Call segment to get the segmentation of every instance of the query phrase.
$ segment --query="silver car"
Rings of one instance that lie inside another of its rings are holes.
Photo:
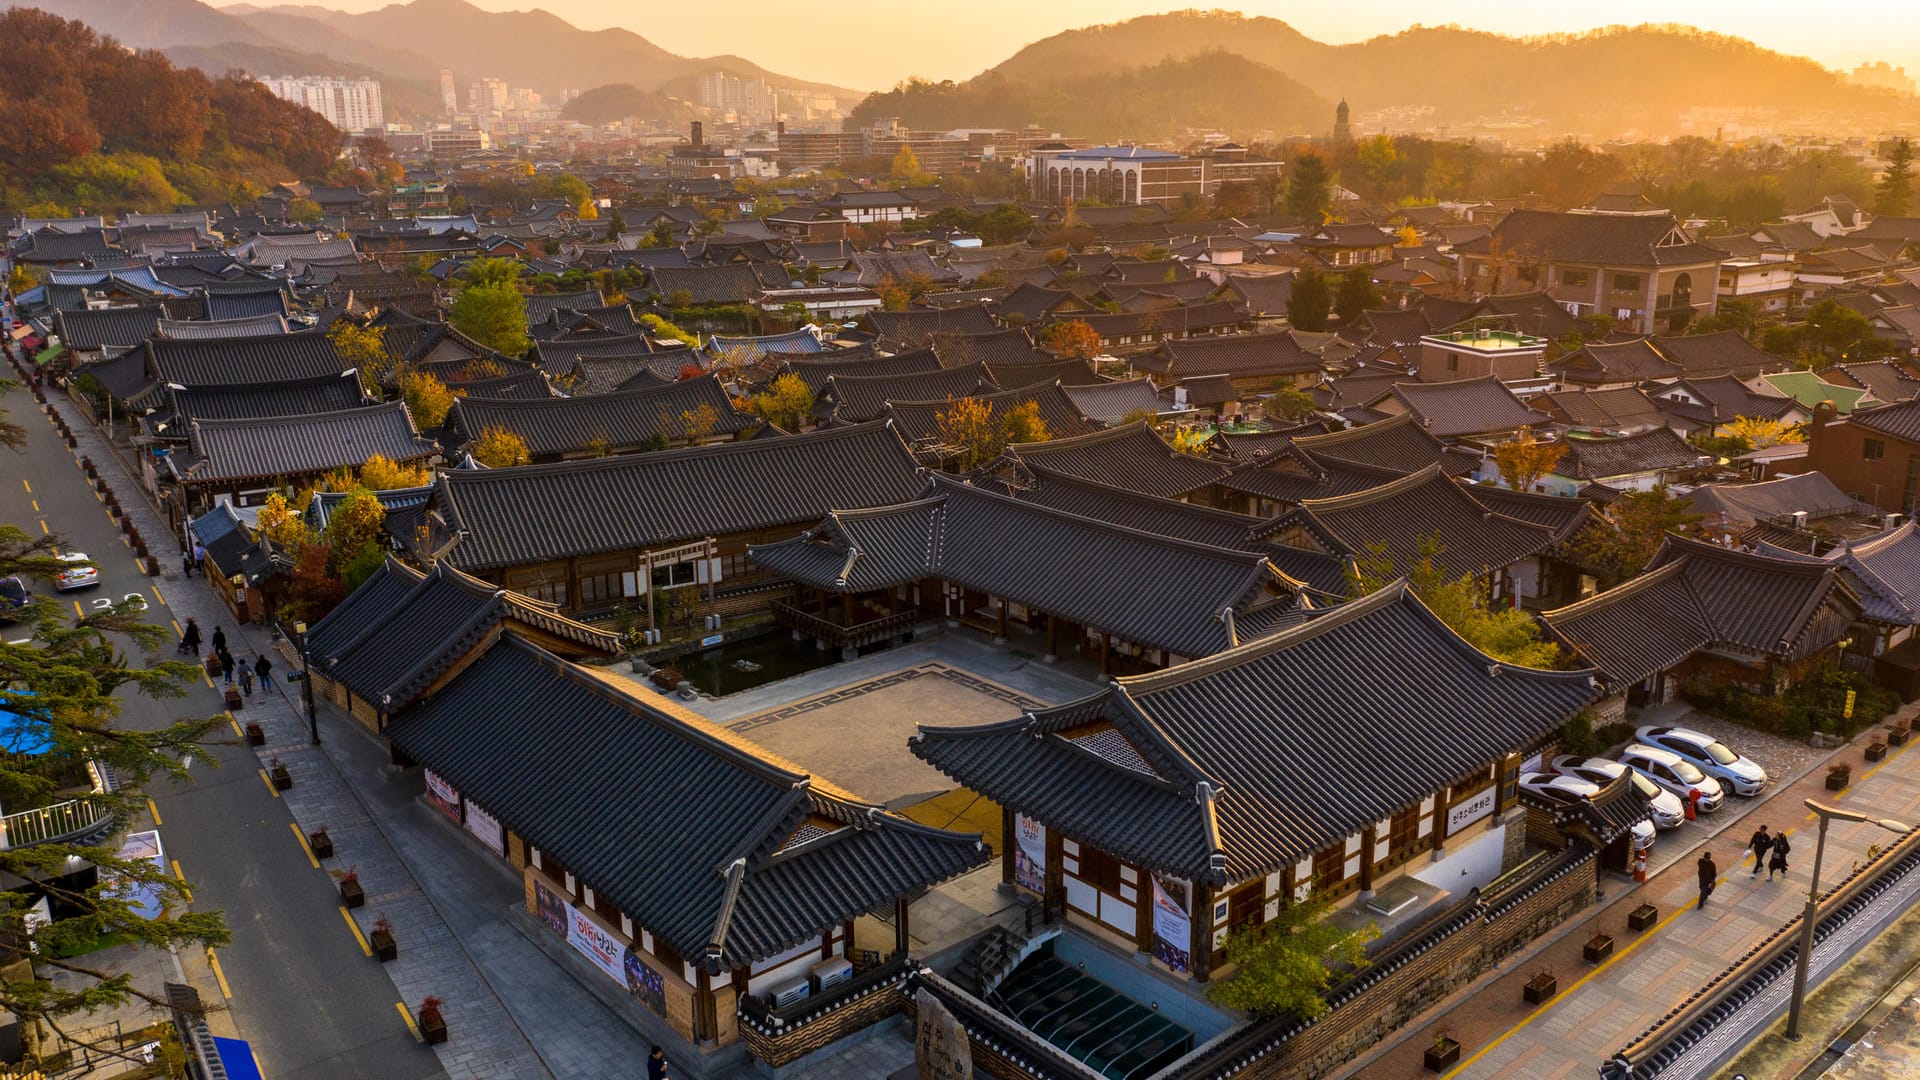
[[[1638,729],[1635,736],[1638,742],[1666,750],[1684,759],[1742,796],[1755,796],[1763,791],[1771,780],[1764,768],[1752,759],[1740,755],[1709,734],[1692,729],[1673,726],[1645,726]]]
[[[1619,760],[1685,801],[1694,792],[1698,793],[1696,805],[1699,811],[1712,813],[1724,803],[1726,793],[1720,783],[1680,756],[1660,748],[1634,743],[1621,752]]]
[[[1612,783],[1622,774],[1628,774],[1641,794],[1650,800],[1649,807],[1653,822],[1661,829],[1674,829],[1684,823],[1684,805],[1679,796],[1659,786],[1642,774],[1619,762],[1607,758],[1564,755],[1553,759],[1549,764],[1552,770],[1581,778],[1603,786]]]

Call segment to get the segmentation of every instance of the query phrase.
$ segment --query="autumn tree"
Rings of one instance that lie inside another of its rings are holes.
[[[1303,898],[1283,897],[1275,917],[1230,933],[1226,945],[1227,961],[1236,973],[1208,987],[1208,997],[1222,1005],[1261,1017],[1290,1017],[1308,1021],[1323,1016],[1331,1009],[1324,996],[1336,972],[1357,970],[1368,966],[1367,945],[1381,934],[1376,923],[1354,931],[1332,921],[1333,903],[1316,891]]]
[[[525,297],[519,286],[520,265],[508,259],[483,258],[472,261],[461,273],[462,282],[456,294],[449,318],[453,327],[480,344],[508,356],[521,356],[530,345]]]
[[[799,375],[788,373],[775,378],[764,391],[754,394],[750,400],[751,411],[769,424],[788,432],[796,432],[809,422],[814,412],[816,401],[814,393]]]
[[[1300,155],[1292,164],[1282,210],[1294,222],[1316,228],[1325,222],[1332,203],[1332,178],[1326,159],[1316,153],[1309,152]]]
[[[893,184],[897,187],[924,187],[934,183],[934,178],[922,169],[920,161],[909,145],[903,142],[899,150],[892,160],[890,174]]]
[[[370,396],[380,396],[391,368],[391,357],[385,346],[383,336],[378,329],[359,325],[345,318],[335,320],[327,333],[327,338],[342,361],[357,371],[362,386]]]
[[[1101,354],[1103,346],[1101,335],[1085,320],[1076,319],[1054,322],[1040,330],[1039,341],[1041,347],[1059,357],[1071,359],[1090,359]]]
[[[605,242],[617,242],[628,227],[619,208],[615,206],[609,215],[607,230],[603,238]]]
[[[1043,442],[1051,439],[1051,432],[1040,413],[1038,401],[1029,400],[1020,403],[1007,410],[1000,424],[1007,444]]]
[[[383,455],[376,454],[369,457],[359,471],[358,484],[371,491],[383,491],[427,486],[433,479],[432,471],[426,465],[397,463]]]
[[[1888,163],[1876,187],[1874,209],[1876,215],[1901,216],[1908,214],[1912,204],[1914,151],[1911,141],[1905,137],[1894,140],[1889,151]]]
[[[346,497],[333,507],[321,537],[322,543],[328,550],[328,570],[337,575],[370,544],[385,550],[385,508],[373,491],[361,485],[347,493]]]
[[[1327,329],[1329,322],[1329,313],[1333,300],[1330,287],[1325,276],[1318,271],[1309,269],[1296,272],[1288,301],[1287,311],[1288,321],[1293,328],[1310,332],[1321,332]]]
[[[711,403],[702,402],[697,407],[684,409],[662,427],[673,431],[678,439],[689,444],[697,444],[710,437],[719,425],[720,415]]]
[[[438,428],[443,424],[454,402],[454,395],[444,382],[430,373],[419,371],[408,371],[400,376],[399,387],[403,399],[416,424],[423,430]]]
[[[1265,412],[1270,416],[1277,416],[1290,421],[1296,421],[1304,419],[1315,412],[1315,404],[1311,394],[1292,386],[1282,386],[1269,397],[1264,406]]]
[[[1383,302],[1380,291],[1373,282],[1370,270],[1365,267],[1355,267],[1341,275],[1333,306],[1343,326],[1352,325],[1366,310],[1379,308]]]
[[[1607,510],[1612,521],[1592,523],[1571,537],[1567,544],[1570,560],[1598,576],[1603,587],[1611,587],[1641,572],[1649,564],[1668,532],[1684,534],[1694,531],[1703,519],[1686,497],[1672,494],[1664,484],[1644,492],[1627,492]]]
[[[1538,482],[1550,473],[1566,451],[1566,445],[1560,442],[1540,440],[1532,430],[1516,431],[1513,437],[1494,446],[1492,452],[1501,474],[1514,491],[1532,491]]]
[[[291,223],[304,224],[313,224],[322,220],[324,213],[321,207],[311,199],[303,198],[295,198],[289,202],[286,213],[286,220]]]
[[[978,397],[948,398],[948,409],[936,415],[940,443],[949,453],[949,462],[958,472],[969,472],[994,460],[1012,443],[1043,442],[1052,437],[1035,401],[1025,401],[1003,411],[995,409],[993,403]]]
[[[259,512],[257,520],[259,534],[268,540],[272,547],[281,552],[296,555],[314,542],[313,534],[300,509],[291,505],[281,493],[275,492],[268,495]]]
[[[1410,566],[1396,567],[1383,545],[1371,545],[1365,555],[1356,559],[1347,572],[1349,589],[1356,595],[1368,595],[1404,576],[1413,592],[1445,624],[1468,643],[1494,659],[1523,667],[1549,669],[1557,667],[1562,657],[1558,644],[1543,637],[1541,625],[1531,614],[1517,607],[1493,607],[1484,583],[1471,575],[1448,578],[1441,560],[1445,547],[1437,533],[1420,539]]]
[[[1743,440],[1750,449],[1757,450],[1781,445],[1800,444],[1806,442],[1804,432],[1800,425],[1787,423],[1780,420],[1742,416],[1723,426],[1727,435]]]
[[[1386,134],[1379,134],[1361,140],[1355,147],[1355,154],[1360,170],[1366,181],[1369,197],[1375,199],[1384,199],[1390,182],[1394,176],[1398,156],[1394,140]]]
[[[503,468],[530,464],[530,451],[526,443],[518,434],[499,426],[487,426],[468,447],[468,451],[477,462],[490,468]]]

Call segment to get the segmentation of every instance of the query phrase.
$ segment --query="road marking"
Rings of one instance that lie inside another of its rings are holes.
[[[31,502],[34,513],[38,513],[41,511],[36,498],[29,501]]]
[[[345,906],[339,906],[338,910],[345,921],[362,950],[364,955],[371,956],[371,949],[367,940],[348,910]]]
[[[23,478],[22,480],[23,486],[31,496],[32,490],[29,482]]]
[[[176,636],[183,636],[184,631],[177,619],[171,620]]]
[[[267,786],[271,796],[276,799],[280,797],[278,791],[274,786],[270,778],[265,770],[261,768],[258,772],[264,783]]]
[[[146,800],[154,825],[159,826],[163,825],[163,821],[155,803],[150,796]]]
[[[265,1073],[259,1062],[256,1052],[249,1045],[249,1052],[253,1059],[256,1073],[264,1080],[265,1080]]]
[[[244,739],[246,735],[234,717],[229,712],[227,715],[230,723],[237,737]]]
[[[152,586],[152,592],[157,602],[163,605],[166,603],[157,584]]]
[[[320,865],[306,837],[297,824],[290,821],[289,825],[313,868],[319,868]]]
[[[85,614],[78,600],[74,600],[73,605],[76,612],[76,616],[84,618]]]
[[[44,535],[50,535],[50,531],[45,520],[41,518],[38,523],[42,530]]]
[[[185,876],[177,859],[172,859],[172,867],[176,877],[180,883],[181,892],[188,903],[192,903],[192,895]]]
[[[203,673],[203,678],[208,688],[213,688],[214,686],[210,674],[206,673],[203,668],[202,675]]]
[[[214,951],[210,947],[207,951],[207,959],[222,993],[223,998],[231,1000],[233,996],[226,978],[220,966]]]
[[[408,1028],[417,1042],[425,1042],[411,1012],[403,1002],[395,1002],[396,1008],[402,1016]]]

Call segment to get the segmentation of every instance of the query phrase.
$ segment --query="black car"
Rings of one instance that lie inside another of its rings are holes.
[[[19,613],[29,605],[31,598],[29,591],[17,576],[0,577],[0,622],[16,621]]]

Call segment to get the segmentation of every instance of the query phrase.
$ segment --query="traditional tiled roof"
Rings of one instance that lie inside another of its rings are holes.
[[[868,804],[655,694],[631,691],[608,677],[560,660],[517,637],[508,636],[423,704],[396,718],[388,729],[395,746],[484,806],[517,835],[555,859],[672,951],[715,975],[774,956],[899,896],[909,896],[985,862],[990,854],[977,836],[932,829]],[[608,799],[612,791],[645,792],[646,798]]]
[[[1820,556],[1807,555],[1763,543],[1756,548],[1759,553],[1779,558],[1834,564],[1863,605],[1863,618],[1902,627],[1920,624],[1920,528],[1908,520],[1893,528],[1867,538],[1842,541]]]
[[[1432,560],[1446,578],[1486,574],[1547,550],[1559,538],[1555,529],[1496,512],[1434,465],[1363,491],[1326,498],[1311,498],[1267,525],[1262,535],[1278,538],[1300,528],[1319,547],[1347,559],[1385,558],[1398,572],[1407,573],[1427,555],[1424,547],[1436,537],[1441,548]]]
[[[896,312],[876,311],[867,313],[877,333],[876,344],[882,349],[894,352],[931,347],[936,336],[953,334],[966,335],[990,334],[999,328],[983,306],[951,308],[917,309]]]
[[[832,398],[834,419],[844,422],[862,422],[886,416],[889,401],[922,402],[991,394],[1000,389],[989,381],[984,365],[976,362],[962,366],[896,375],[829,375],[825,393]]]
[[[784,272],[780,273],[777,280],[770,283],[749,263],[729,263],[715,266],[675,267],[657,267],[650,272],[648,291],[663,299],[685,292],[689,304],[741,304],[765,287],[788,285]]]
[[[1547,367],[1566,381],[1577,383],[1603,383],[1674,378],[1684,374],[1683,369],[1654,348],[1651,339],[1637,338],[1621,342],[1587,342],[1575,351],[1548,363]]]
[[[1171,405],[1160,398],[1151,379],[1143,376],[1135,379],[1078,386],[1062,386],[1063,391],[1081,415],[1103,426],[1115,426],[1123,422],[1131,415],[1143,413],[1155,418],[1163,412],[1173,411]]]
[[[1456,245],[1455,252],[1468,255],[1500,254],[1515,259],[1549,259],[1553,262],[1646,268],[1719,262],[1724,253],[1689,239],[1670,214],[1642,216],[1604,215],[1516,209],[1500,221],[1490,236]]]
[[[1095,373],[1088,361],[1076,359],[1049,359],[1046,363],[986,364],[989,375],[997,385],[1010,389],[1046,383],[1058,383],[1064,386],[1074,387],[1098,385],[1109,381]]]
[[[288,325],[284,316],[275,312],[246,318],[194,320],[161,319],[157,325],[157,332],[163,337],[185,340],[199,340],[244,337],[289,333]]]
[[[474,571],[582,555],[637,550],[704,538],[814,522],[830,510],[890,505],[916,497],[923,487],[916,462],[901,439],[884,421],[793,436],[650,453],[502,469],[442,472],[432,506],[438,544],[459,537],[444,557]]]
[[[929,497],[900,507],[831,516],[796,539],[750,548],[752,558],[771,571],[812,587],[859,591],[937,578],[1030,606],[1134,642],[1185,656],[1206,655],[1229,646],[1232,632],[1220,612],[1232,607],[1240,632],[1302,616],[1297,587],[1259,553],[1215,547],[1141,531],[993,493],[936,473]]]
[[[1783,418],[1799,407],[1798,401],[1790,397],[1757,394],[1732,375],[1708,378],[1684,379],[1655,388],[1649,393],[1657,407],[1671,416],[1696,424],[1721,424],[1740,417],[1772,419]],[[1688,392],[1705,401],[1704,405],[1683,400]]]
[[[1625,687],[1673,666],[1697,650],[1713,645],[1788,660],[1800,659],[1838,640],[1861,608],[1833,565],[1753,554],[1668,535],[1645,573],[1615,588],[1541,616],[1558,639],[1601,670],[1614,687]]]
[[[1023,282],[1015,287],[1006,297],[993,305],[994,314],[1003,320],[1014,319],[1028,325],[1037,325],[1047,320],[1059,306],[1072,299],[1074,293],[1065,289],[1059,289]]]
[[[471,397],[520,400],[533,400],[554,397],[554,392],[545,374],[537,370],[511,372],[495,377],[476,379],[460,383],[457,388]]]
[[[1907,399],[1871,409],[1857,410],[1848,416],[1845,422],[1854,426],[1911,442],[1920,442],[1920,400]]]
[[[1703,454],[1670,428],[1658,427],[1641,433],[1613,439],[1570,438],[1563,441],[1564,451],[1552,470],[1553,474],[1576,480],[1596,480],[1691,467],[1699,464]]]
[[[716,360],[736,364],[755,363],[776,354],[822,353],[827,351],[817,335],[810,330],[803,328],[782,334],[738,337],[714,335],[706,343],[705,352]]]
[[[1533,746],[1596,696],[1590,671],[1546,672],[1500,664],[1460,639],[1399,583],[1273,635],[1152,675],[1119,679],[1100,694],[1000,723],[964,728],[921,728],[911,750],[963,785],[1117,858],[1174,876],[1217,884],[1253,879],[1306,857],[1506,754]],[[1129,751],[1124,760],[1086,736],[1111,730]],[[1323,778],[1348,774],[1358,767],[1370,777],[1365,785],[1328,785]],[[1389,745],[1397,751],[1357,765],[1356,747]]]
[[[836,377],[904,377],[929,374],[941,370],[940,361],[931,349],[927,348],[883,357],[864,354],[842,359],[837,352],[786,359],[783,366],[785,371],[798,375],[817,396],[827,388],[830,379]]]
[[[151,339],[144,346],[150,372],[163,382],[186,386],[212,384],[221,385],[302,380],[337,374],[349,367],[326,336],[315,331],[295,334],[276,334],[245,338],[186,341]]]
[[[1688,498],[1695,512],[1716,516],[1729,525],[1736,525],[1789,519],[1793,513],[1804,512],[1814,519],[1856,513],[1856,502],[1822,472],[1809,472],[1756,483],[1705,484],[1695,488]]]
[[[1544,814],[1557,825],[1581,824],[1603,844],[1610,843],[1650,817],[1650,798],[1642,793],[1627,773],[1623,772],[1598,792],[1589,796],[1578,796],[1562,792],[1560,797],[1522,787],[1518,791],[1518,801],[1529,810]]]
[[[1543,425],[1547,418],[1523,404],[1497,377],[1487,377],[1432,383],[1397,383],[1388,391],[1367,404],[1372,408],[1392,398],[1405,411],[1412,414],[1430,434],[1442,439],[1488,434]]]
[[[1323,465],[1334,464],[1359,466],[1404,475],[1437,463],[1447,475],[1462,475],[1473,471],[1480,464],[1477,456],[1449,448],[1407,413],[1373,423],[1323,434],[1301,434],[1292,439],[1292,444]]]
[[[1221,480],[1230,472],[1224,464],[1174,450],[1144,421],[1074,438],[1058,438],[1042,443],[1025,443],[1008,446],[1008,453],[1018,464],[1164,497],[1181,497]]]
[[[76,310],[56,310],[53,315],[55,331],[68,349],[79,351],[92,351],[107,348],[125,348],[139,345],[154,334],[164,315],[164,308],[158,305],[138,305]]]
[[[1464,480],[1455,480],[1473,495],[1475,500],[1496,514],[1548,528],[1556,542],[1563,542],[1596,518],[1591,504],[1585,498],[1516,491],[1490,484],[1477,484]]]
[[[1672,337],[1655,337],[1652,344],[1688,378],[1697,378],[1729,375],[1748,380],[1763,372],[1785,371],[1790,365],[1790,359],[1770,353],[1754,345],[1735,329],[1715,333]]]
[[[1322,362],[1319,357],[1300,347],[1288,333],[1267,333],[1164,341],[1153,353],[1134,358],[1134,367],[1163,376],[1163,381],[1180,381],[1207,375],[1223,374],[1238,378],[1256,378],[1285,374],[1318,373]]]
[[[1036,347],[1024,327],[1014,327],[987,333],[935,333],[929,342],[943,364],[949,367],[978,362],[999,366],[1025,365],[1029,366],[1048,365],[1055,362],[1055,358]]]
[[[752,420],[735,412],[727,394],[711,374],[649,388],[565,398],[512,399],[469,396],[456,398],[447,423],[449,446],[473,441],[489,428],[499,428],[519,435],[534,458],[543,459],[591,452],[602,443],[608,453],[621,453],[643,448],[658,436],[672,443],[731,435],[753,426]],[[691,430],[684,414],[698,412],[712,410],[714,427],[703,436]]]
[[[526,298],[526,312],[529,323],[545,321],[556,312],[570,312],[603,307],[605,301],[597,287],[563,293],[530,294]]]
[[[252,289],[243,292],[208,289],[205,302],[205,313],[208,320],[227,321],[277,315],[283,318],[289,314],[285,293],[277,287],[265,289]]]
[[[1576,427],[1624,431],[1636,428],[1665,425],[1665,417],[1643,390],[1636,387],[1617,387],[1601,390],[1564,390],[1539,395],[1529,400],[1529,405]]]
[[[438,454],[439,446],[418,436],[403,402],[395,401],[383,405],[299,416],[198,421],[190,427],[191,447],[198,456],[182,476],[183,483],[200,484],[306,476],[346,466],[357,468],[375,453],[401,463],[414,462]]]
[[[225,385],[204,384],[168,390],[175,421],[183,425],[193,421],[296,416],[358,408],[366,401],[358,376],[354,373],[344,372],[312,379],[253,384]],[[182,429],[177,435],[184,439],[187,433]]]
[[[1073,320],[1085,322],[1105,340],[1122,336],[1175,335],[1190,333],[1213,333],[1252,322],[1252,317],[1240,306],[1229,301],[1219,300],[1152,311],[1118,312],[1058,313],[1054,321]]]
[[[1049,439],[1068,438],[1085,434],[1095,429],[1083,417],[1058,385],[1045,384],[970,395],[988,407],[991,417],[1003,416],[1006,411],[1030,403],[1037,406],[1039,418],[1045,424]],[[886,414],[904,439],[910,444],[935,456],[945,456],[941,434],[940,416],[952,408],[949,398],[934,400],[906,401],[893,400],[886,403]]]

